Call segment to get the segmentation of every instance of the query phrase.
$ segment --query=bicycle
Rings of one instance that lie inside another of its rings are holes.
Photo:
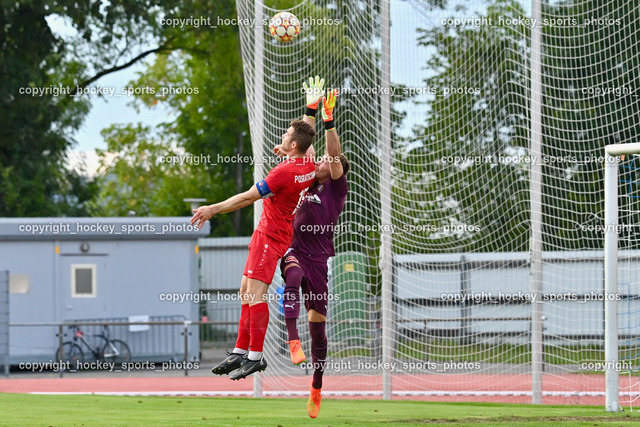
[[[96,360],[103,360],[106,362],[125,363],[130,361],[131,357],[131,353],[127,344],[121,340],[115,339],[110,339],[108,327],[105,325],[101,334],[87,334],[80,329],[79,326],[69,326],[69,330],[75,328],[75,332],[73,340],[64,342],[56,351],[56,360],[64,362],[68,366],[77,366],[84,363],[84,352],[79,344],[82,343],[91,353]],[[94,336],[107,342],[100,348],[97,344],[95,348],[85,339],[85,335]]]

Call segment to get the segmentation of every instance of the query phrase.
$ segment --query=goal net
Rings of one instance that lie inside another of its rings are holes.
[[[419,1],[415,0],[267,2],[237,0],[237,10],[241,23],[240,34],[257,181],[278,161],[270,153],[292,119],[301,117],[305,106],[300,84],[308,77],[319,75],[341,92],[334,115],[343,150],[351,162],[348,198],[335,239],[336,255],[330,265],[330,302],[327,322],[329,345],[323,395],[427,396],[431,399],[486,400],[527,403],[605,403],[604,247],[603,146],[636,140],[639,9],[626,1]],[[255,381],[255,394],[306,395],[311,369],[290,364],[283,317],[277,296],[281,283],[278,272],[271,288],[271,321],[265,346],[270,368]],[[302,23],[302,34],[291,43],[280,43],[268,35],[268,18],[283,10],[291,11]],[[629,315],[621,315],[620,328],[627,323],[625,354],[633,360],[637,321],[631,297],[624,299]],[[305,314],[301,313],[299,324],[304,352],[310,357],[310,344]],[[324,151],[323,130],[318,124],[317,152]]]

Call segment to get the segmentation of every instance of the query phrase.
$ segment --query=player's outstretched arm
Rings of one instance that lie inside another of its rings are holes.
[[[197,224],[195,227],[202,228],[206,222],[215,215],[231,212],[240,209],[249,205],[260,199],[261,197],[255,185],[249,189],[249,190],[231,197],[222,202],[206,206],[202,206],[193,210],[194,214],[190,221],[191,225]]]
[[[340,141],[335,127],[335,123],[333,117],[333,110],[335,106],[339,90],[335,89],[329,92],[326,99],[323,96],[323,105],[322,114],[325,128],[326,148],[326,152],[330,159],[330,164],[331,178],[334,180],[340,178],[343,174],[343,168],[339,158],[341,153]]]

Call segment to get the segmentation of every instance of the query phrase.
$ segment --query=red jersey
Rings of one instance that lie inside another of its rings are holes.
[[[291,158],[274,167],[263,180],[255,184],[264,200],[261,218],[256,229],[261,232],[287,245],[291,242],[293,235],[292,221],[305,196],[307,190],[313,183],[315,179],[315,164],[307,158]]]

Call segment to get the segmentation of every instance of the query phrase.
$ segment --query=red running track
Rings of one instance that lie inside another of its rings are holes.
[[[18,378],[0,379],[0,392],[11,393],[103,394],[142,395],[220,396],[253,396],[253,378],[237,381],[231,381],[226,377],[204,376],[183,377],[175,376],[153,377],[82,377],[68,375],[63,378]],[[451,401],[525,403],[531,403],[531,375],[485,375],[481,374],[409,375],[393,375],[393,398],[435,401]],[[557,375],[545,374],[543,380],[543,404],[604,405],[604,375]],[[326,396],[346,398],[381,398],[382,375],[334,375],[325,377],[323,391]],[[266,396],[288,396],[301,397],[307,394],[310,377],[275,377],[263,376],[263,389]],[[620,376],[620,388],[627,394],[621,397],[621,402],[640,395],[639,379]]]

